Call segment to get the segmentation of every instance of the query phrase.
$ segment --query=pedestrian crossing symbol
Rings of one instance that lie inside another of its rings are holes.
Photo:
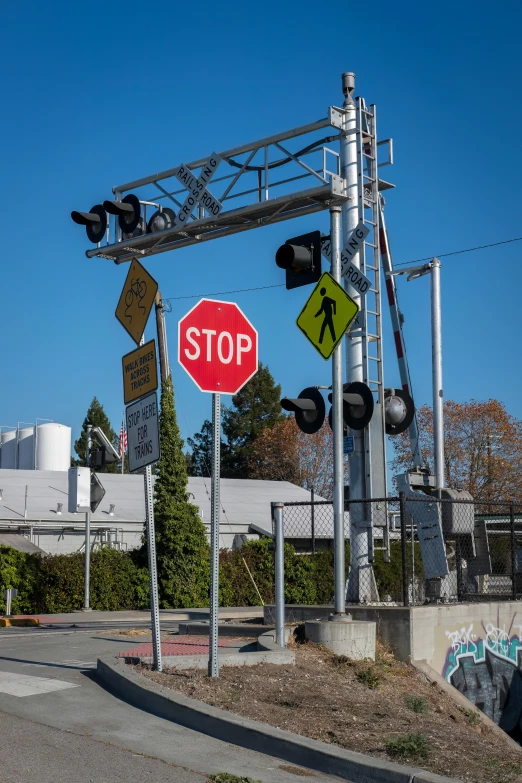
[[[329,359],[350,325],[356,317],[360,309],[356,302],[349,296],[341,285],[337,283],[330,273],[325,272],[321,277],[298,317],[296,323],[299,328],[325,360]]]

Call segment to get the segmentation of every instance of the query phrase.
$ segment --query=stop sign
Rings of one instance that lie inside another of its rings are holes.
[[[258,355],[257,332],[236,304],[206,299],[201,299],[178,323],[178,360],[200,389],[205,392],[235,394],[258,370]]]

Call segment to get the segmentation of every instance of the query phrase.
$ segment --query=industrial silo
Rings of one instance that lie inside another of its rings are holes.
[[[16,469],[16,463],[17,431],[16,429],[9,429],[11,430],[0,432],[0,468],[5,469]]]
[[[18,455],[17,468],[21,470],[33,470],[35,466],[34,459],[34,442],[35,428],[32,426],[18,429]]]
[[[36,425],[36,451],[34,467],[38,470],[42,470],[67,471],[71,464],[71,427],[53,422]]]

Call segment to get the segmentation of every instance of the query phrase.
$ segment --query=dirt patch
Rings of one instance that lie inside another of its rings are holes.
[[[172,669],[159,674],[146,667],[135,667],[152,680],[211,705],[315,739],[374,756],[414,765],[438,773],[474,783],[522,783],[522,754],[478,720],[476,711],[470,703],[470,710],[462,710],[445,694],[412,667],[399,662],[379,645],[376,662],[353,662],[342,656],[336,656],[320,646],[308,643],[296,645],[296,666],[259,665],[252,667],[221,667],[219,679],[211,679],[201,670],[184,671],[181,676]]]

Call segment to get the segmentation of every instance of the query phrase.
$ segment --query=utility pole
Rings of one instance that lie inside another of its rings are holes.
[[[444,445],[442,367],[442,338],[441,315],[440,261],[435,257],[429,265],[431,272],[431,311],[432,333],[432,363],[433,397],[434,447],[436,490],[440,497],[440,490],[445,486],[444,469]]]
[[[90,604],[90,530],[91,512],[90,509],[86,512],[85,529],[85,569],[84,592],[84,602],[83,611],[91,611]],[[90,467],[90,454],[92,439],[91,435],[92,425],[88,423],[87,427],[86,442],[86,467]]]
[[[170,375],[170,367],[168,357],[168,352],[166,330],[164,308],[160,291],[158,289],[155,299],[155,308],[158,342],[161,388]]]
[[[340,144],[340,156],[341,174],[345,182],[345,194],[349,198],[342,203],[343,240],[345,245],[353,230],[359,222],[356,116],[356,110],[353,100],[355,85],[355,73],[348,72],[342,75],[342,86],[344,97],[343,107],[345,112]],[[366,520],[364,516],[372,516],[364,504],[351,506],[350,521],[350,567],[348,585],[348,601],[358,603],[365,593],[365,586],[360,584],[364,571],[368,569],[369,563],[368,529],[366,525],[370,524],[370,519]],[[354,438],[354,452],[350,457],[350,471],[349,475],[351,500],[364,500],[366,496],[366,455],[364,430],[354,430],[352,434]],[[346,336],[346,364],[347,382],[364,382],[363,363],[363,339],[360,330],[358,335],[352,336],[349,331]],[[360,318],[365,304],[358,291],[346,282],[344,287],[360,308]],[[360,252],[352,260],[353,266],[360,268]]]

